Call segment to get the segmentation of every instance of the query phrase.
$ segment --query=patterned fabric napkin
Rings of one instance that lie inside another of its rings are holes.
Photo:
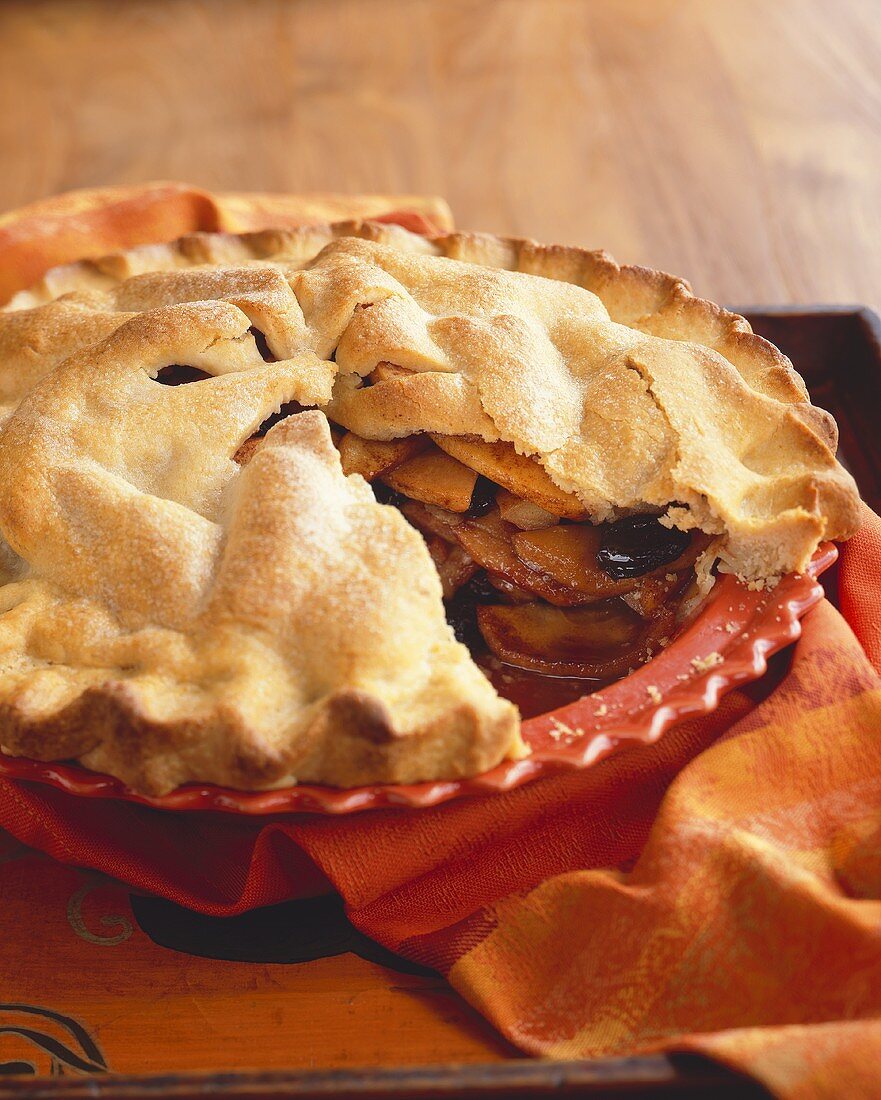
[[[805,617],[803,638],[756,684],[729,694],[714,715],[677,726],[655,745],[631,749],[584,772],[552,777],[504,794],[465,800],[418,812],[382,811],[342,818],[302,817],[257,822],[206,814],[173,816],[130,805],[77,799],[45,787],[0,782],[0,826],[61,860],[88,866],[209,913],[229,913],[334,886],[344,896],[352,922],[393,951],[437,969],[508,1038],[526,1052],[564,1059],[660,1050],[701,1052],[752,1075],[781,1096],[810,1098],[837,1095],[876,1097],[881,1091],[881,563],[881,521],[866,509],[863,531],[842,549],[837,610],[826,601]]]
[[[501,797],[378,820],[315,823],[296,837],[346,897],[352,922],[385,945],[444,972],[455,987],[513,1042],[528,1052],[562,1059],[656,1050],[687,1050],[706,1054],[753,1075],[779,1095],[804,1098],[839,1095],[875,1097],[881,1093],[881,626],[881,520],[866,509],[865,528],[843,551],[839,580],[843,616],[826,601],[809,614],[794,652],[777,661],[777,686],[767,682],[729,695],[714,716],[676,727],[658,743],[608,760],[586,774],[546,780]]]

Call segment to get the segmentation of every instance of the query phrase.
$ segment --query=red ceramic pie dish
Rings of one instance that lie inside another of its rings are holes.
[[[523,734],[532,754],[518,761],[507,761],[476,777],[402,785],[372,785],[348,790],[307,784],[269,791],[242,791],[206,784],[190,784],[156,798],[135,793],[115,778],[92,772],[76,764],[43,762],[0,755],[0,775],[20,781],[43,783],[82,797],[130,801],[172,811],[211,811],[256,816],[283,813],[345,814],[370,809],[393,807],[425,808],[464,796],[508,790],[556,771],[586,768],[631,744],[655,742],[670,727],[681,720],[711,713],[727,690],[762,677],[769,657],[797,639],[801,632],[800,620],[824,595],[817,577],[838,558],[834,544],[821,545],[805,574],[786,575],[773,589],[753,590],[729,575],[721,576],[699,614],[659,655],[624,679],[568,705],[524,722]]]

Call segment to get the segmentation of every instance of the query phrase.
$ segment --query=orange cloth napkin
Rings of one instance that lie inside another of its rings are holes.
[[[527,1052],[554,1057],[588,1057],[658,1050],[701,1052],[754,1076],[774,1092],[792,1098],[873,1097],[881,1093],[881,538],[881,521],[867,510],[862,532],[843,549],[838,581],[840,613],[826,601],[805,618],[803,637],[760,682],[728,695],[713,716],[679,725],[654,746],[631,749],[581,773],[552,777],[502,795],[460,801],[420,812],[388,811],[342,818],[295,818],[282,829],[344,895],[352,922],[391,949],[437,969],[509,1039]]]
[[[438,197],[406,195],[355,195],[321,194],[293,195],[214,193],[178,182],[155,182],[142,185],[80,190],[57,195],[0,215],[0,304],[15,292],[35,283],[49,267],[81,259],[90,258],[142,244],[168,241],[195,231],[242,232],[274,227],[304,225],[362,217],[381,220],[392,211],[396,221],[419,233],[452,229],[452,216],[446,202]]]
[[[658,1050],[700,1052],[753,1075],[780,1096],[807,1098],[843,1095],[872,1098],[881,1094],[881,577],[881,520],[866,509],[864,529],[842,552],[839,598],[851,624],[826,601],[809,614],[794,652],[776,659],[777,675],[728,696],[714,716],[678,726],[657,744],[614,757],[585,773],[538,782],[506,795],[409,814],[318,822],[299,832],[299,842],[343,893],[353,922],[384,945],[444,972],[455,987],[514,1043],[530,1053],[560,1058],[597,1057]]]

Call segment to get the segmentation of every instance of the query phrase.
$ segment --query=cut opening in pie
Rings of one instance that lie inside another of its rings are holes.
[[[535,460],[517,453],[512,445],[475,438],[419,434],[391,440],[370,440],[330,422],[345,475],[359,475],[371,484],[378,502],[396,507],[424,538],[440,579],[448,621],[500,695],[517,704],[524,719],[554,709],[624,676],[667,645],[700,595],[695,566],[712,542],[712,535],[664,526],[658,513],[640,513],[599,524],[591,523],[577,497],[558,488]],[[301,410],[288,405],[236,452],[239,464],[250,460],[271,423]]]

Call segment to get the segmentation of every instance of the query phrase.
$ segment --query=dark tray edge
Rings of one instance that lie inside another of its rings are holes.
[[[212,1074],[194,1073],[135,1076],[109,1074],[100,1076],[10,1080],[0,1084],[0,1100],[100,1100],[111,1097],[120,1100],[196,1100],[205,1096],[268,1100],[296,1097],[300,1100],[384,1099],[437,1100],[493,1097],[602,1096],[638,1095],[656,1097],[710,1096],[722,1098],[767,1096],[766,1091],[749,1080],[693,1055],[650,1056],[584,1061],[515,1060],[510,1062],[322,1071],[242,1071]]]

